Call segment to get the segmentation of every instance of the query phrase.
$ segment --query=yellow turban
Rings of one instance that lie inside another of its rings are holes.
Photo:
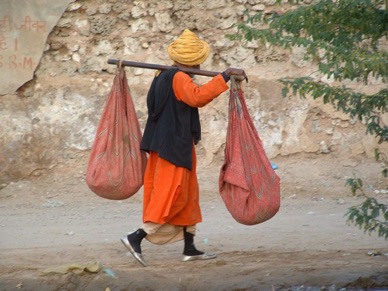
[[[194,66],[202,64],[208,56],[210,51],[208,43],[198,38],[196,34],[187,29],[185,29],[178,39],[171,43],[167,48],[169,56],[172,60],[181,64],[190,66]]]

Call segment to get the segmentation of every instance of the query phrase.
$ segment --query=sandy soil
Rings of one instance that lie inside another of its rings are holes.
[[[141,192],[126,201],[108,201],[93,194],[84,183],[85,161],[70,162],[57,167],[51,174],[34,179],[9,184],[0,191],[0,290],[388,290],[388,241],[373,235],[369,236],[354,226],[347,224],[344,215],[350,206],[361,203],[361,197],[353,197],[345,184],[345,178],[354,175],[365,179],[370,194],[387,204],[388,194],[384,193],[380,173],[380,166],[373,161],[360,159],[341,160],[323,156],[297,156],[273,160],[280,167],[277,171],[282,180],[282,205],[278,214],[267,222],[253,226],[246,226],[236,223],[226,210],[218,192],[218,177],[219,167],[199,169],[200,182],[204,222],[198,225],[196,244],[199,249],[218,253],[218,259],[184,263],[180,261],[183,246],[182,242],[164,246],[158,246],[145,241],[142,246],[144,255],[150,266],[144,268],[133,259],[120,242],[120,238],[141,224]],[[87,271],[43,274],[45,270],[76,264],[82,266],[98,261],[99,269],[96,273]]]

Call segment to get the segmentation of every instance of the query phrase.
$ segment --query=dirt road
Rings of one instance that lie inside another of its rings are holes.
[[[64,164],[57,167],[54,172],[36,179],[9,184],[0,191],[0,290],[388,290],[388,241],[374,235],[370,236],[353,226],[347,225],[344,215],[348,208],[361,202],[361,198],[353,197],[345,186],[345,177],[355,174],[368,181],[367,189],[382,202],[387,202],[388,197],[379,178],[379,165],[372,161],[356,160],[315,159],[303,157],[277,159],[278,173],[282,180],[282,204],[279,213],[271,220],[257,226],[246,226],[236,223],[226,209],[218,193],[217,182],[219,168],[199,168],[201,199],[204,222],[198,225],[196,243],[198,248],[219,254],[215,260],[181,263],[182,242],[164,246],[154,245],[146,241],[142,244],[144,256],[150,267],[143,268],[131,257],[120,242],[119,238],[141,224],[141,192],[126,201],[109,201],[96,196],[84,185],[85,162]],[[84,269],[79,272],[69,271],[70,263],[82,268],[91,263],[98,264],[98,271],[92,273]],[[62,266],[69,272],[60,275],[57,268]],[[51,274],[42,274],[51,269]]]

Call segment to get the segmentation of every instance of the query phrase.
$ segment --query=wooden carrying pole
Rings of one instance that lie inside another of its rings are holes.
[[[177,67],[162,65],[146,63],[121,60],[121,65],[123,66],[127,66],[141,68],[159,70],[166,70],[171,69]],[[205,76],[212,77],[216,76],[222,72],[218,72],[187,68],[180,68],[178,69],[186,73],[191,74]],[[119,65],[120,61],[119,59],[110,59],[109,58],[108,63],[109,64]]]

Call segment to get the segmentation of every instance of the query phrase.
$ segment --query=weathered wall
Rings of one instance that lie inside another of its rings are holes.
[[[221,0],[209,1],[201,0],[185,1],[159,0],[131,1],[81,0],[70,3],[47,39],[43,53],[33,79],[25,84],[14,93],[0,96],[0,183],[34,175],[40,175],[69,159],[78,159],[87,155],[93,141],[95,131],[104,102],[113,80],[115,67],[106,63],[109,58],[122,58],[128,60],[171,65],[166,52],[166,46],[185,28],[193,30],[210,43],[212,50],[202,69],[220,71],[230,66],[245,68],[250,81],[245,86],[247,102],[257,129],[269,156],[288,155],[302,152],[340,156],[371,155],[376,141],[370,136],[366,136],[364,127],[357,121],[351,120],[345,115],[335,111],[330,105],[322,105],[320,102],[291,96],[281,98],[281,85],[276,81],[279,77],[304,75],[314,72],[314,65],[303,60],[303,52],[299,49],[288,51],[260,47],[252,42],[246,46],[227,40],[224,35],[233,31],[232,25],[243,18],[243,11],[247,9],[254,11],[267,11],[286,8],[273,6],[275,0]],[[203,139],[198,148],[199,159],[202,166],[217,163],[222,159],[227,123],[227,92],[200,111],[203,130]],[[127,68],[128,80],[142,128],[146,118],[146,94],[154,73],[150,70]],[[371,84],[365,89],[371,91],[377,90],[378,84]],[[50,10],[48,6],[36,1],[37,5]],[[206,77],[197,77],[198,82],[206,82]],[[2,66],[1,71],[11,69]]]
[[[37,0],[33,1],[25,0],[19,0],[15,1],[9,0],[4,0],[1,3],[0,18],[0,95],[11,94],[15,92],[19,87],[32,78],[35,70],[39,63],[48,35],[72,0]]]

